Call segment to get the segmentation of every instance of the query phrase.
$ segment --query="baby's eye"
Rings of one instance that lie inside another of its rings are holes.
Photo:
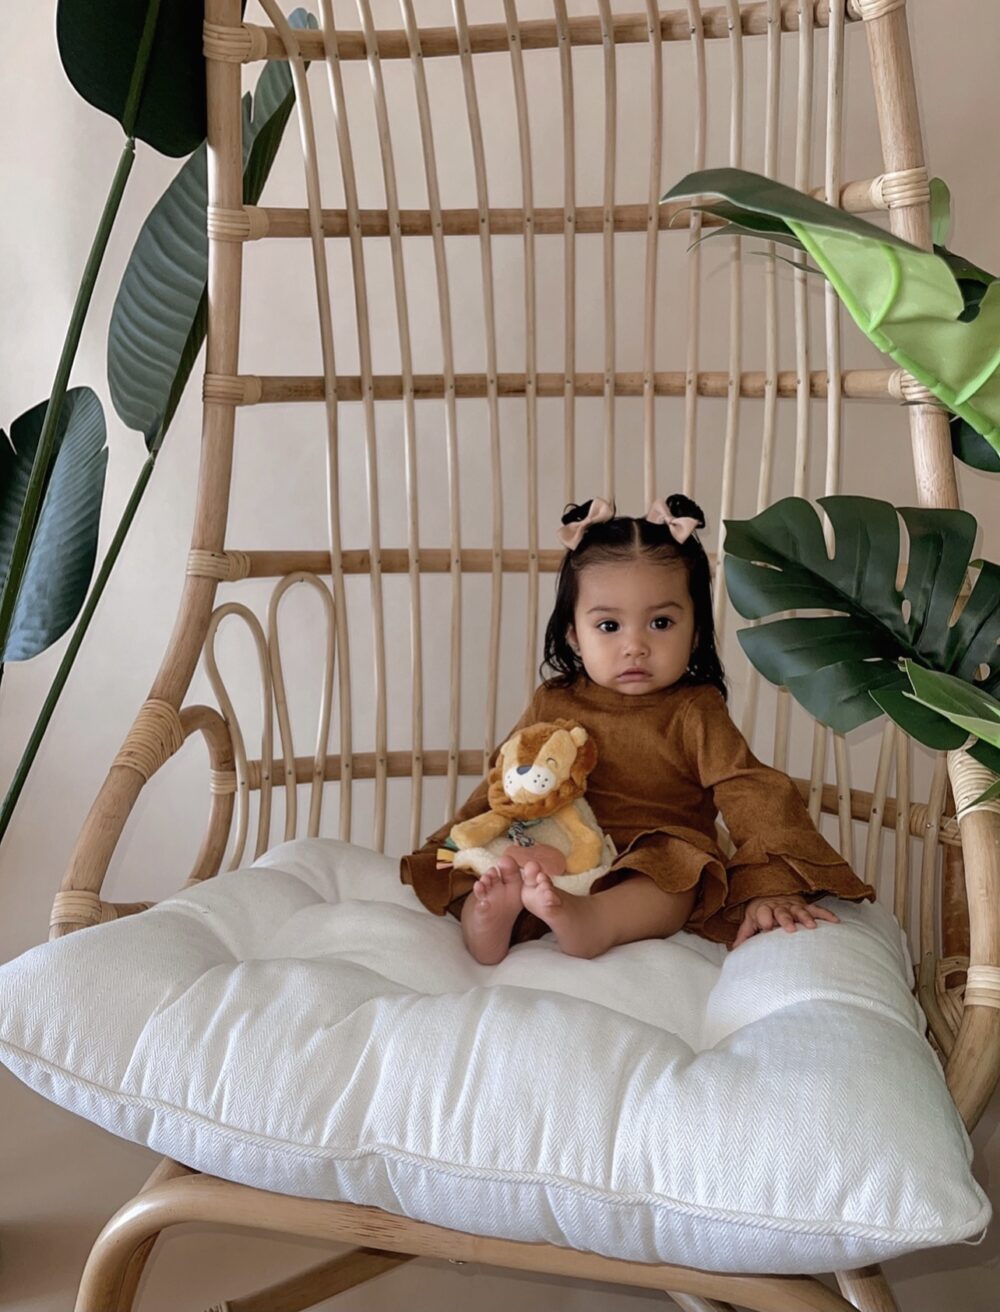
[[[598,622],[598,630],[605,633],[612,633],[617,631],[619,622],[611,620]]]
[[[668,616],[658,616],[652,620],[653,627],[660,630],[664,630],[673,626],[674,620]]]

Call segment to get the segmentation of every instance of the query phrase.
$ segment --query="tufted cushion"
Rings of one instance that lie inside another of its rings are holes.
[[[782,1273],[830,1271],[977,1236],[990,1220],[990,1204],[970,1174],[971,1147],[923,1029],[901,931],[885,907],[830,901],[843,923],[757,936],[732,953],[689,934],[620,947],[593,961],[565,958],[549,938],[519,946],[499,966],[481,967],[465,953],[456,920],[431,916],[398,881],[396,862],[355,846],[315,838],[280,845],[249,867],[168,899],[146,913],[39,946],[0,968],[0,1059],[40,1094],[112,1131],[205,1172],[284,1193],[362,1203],[455,1229],[708,1269]]]

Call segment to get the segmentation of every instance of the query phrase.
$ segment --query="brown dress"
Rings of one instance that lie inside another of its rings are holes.
[[[511,733],[534,722],[576,718],[592,735],[598,748],[598,763],[588,779],[586,796],[600,825],[609,833],[619,854],[610,873],[592,885],[592,893],[614,884],[628,872],[641,871],[668,892],[698,888],[694,909],[684,929],[713,941],[731,944],[750,898],[799,892],[811,900],[829,893],[850,900],[875,899],[875,889],[861,881],[814,827],[796,786],[785,774],[759,763],[730,717],[724,699],[715,687],[678,685],[650,694],[626,695],[582,679],[568,689],[539,688]],[[401,877],[433,913],[457,915],[476,878],[471,872],[436,869],[436,852],[453,824],[488,810],[485,779],[451,820],[429,837],[421,849],[401,859]],[[514,924],[512,943],[536,938],[550,931],[543,922],[525,909]],[[717,843],[716,818],[720,811],[736,849],[727,859]]]

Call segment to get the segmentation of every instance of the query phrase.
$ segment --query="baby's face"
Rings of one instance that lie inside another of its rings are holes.
[[[596,684],[630,696],[657,691],[675,684],[686,672],[695,640],[694,609],[688,586],[688,572],[682,564],[667,565],[642,560],[594,565],[581,571],[574,624],[569,633],[570,642],[578,649],[588,677]]]

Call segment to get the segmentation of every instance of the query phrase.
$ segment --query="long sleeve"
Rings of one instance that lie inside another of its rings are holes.
[[[705,925],[706,937],[731,942],[734,925],[741,919],[747,902],[756,897],[795,893],[813,897],[831,894],[850,900],[875,899],[875,889],[862,882],[814,826],[796,786],[786,774],[759,763],[728,714],[723,697],[716,689],[706,687],[692,698],[684,713],[683,738],[689,768],[712,794],[736,848],[725,864],[729,882],[725,904]]]
[[[400,877],[403,883],[411,885],[422,903],[435,914],[442,915],[449,909],[449,905],[469,892],[476,878],[469,870],[437,869],[437,852],[454,824],[463,822],[488,810],[488,777],[484,777],[457,812],[429,836],[418,850],[401,858]],[[515,725],[500,740],[488,762],[491,770],[499,757],[499,746],[517,731],[543,717],[537,714],[539,695],[538,690]]]

